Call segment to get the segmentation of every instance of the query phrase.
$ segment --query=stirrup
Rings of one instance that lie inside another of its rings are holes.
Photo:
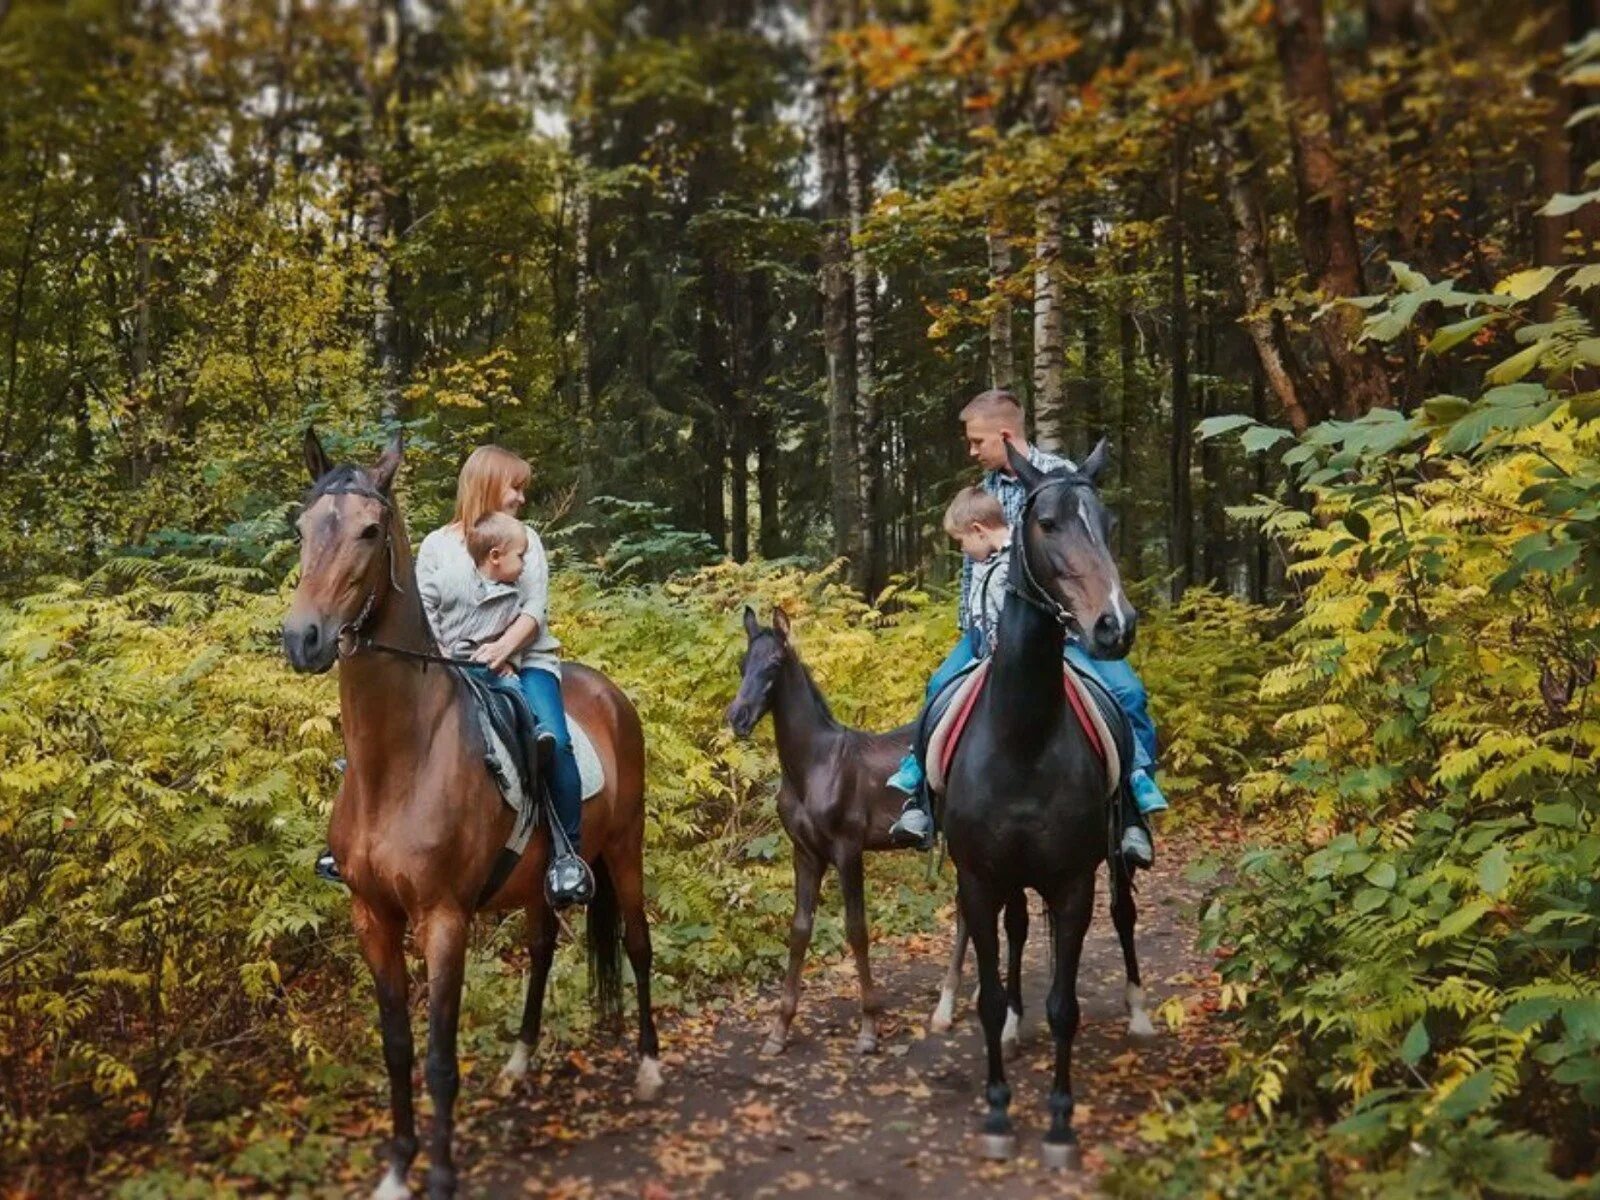
[[[339,871],[338,864],[330,848],[324,850],[315,861],[314,868],[315,875],[326,882],[347,886],[347,882]]]
[[[593,899],[596,887],[594,874],[588,863],[574,851],[557,856],[549,865],[545,877],[546,897],[552,907],[558,910],[574,905],[586,905]]]

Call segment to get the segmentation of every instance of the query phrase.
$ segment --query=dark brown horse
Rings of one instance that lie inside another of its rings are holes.
[[[793,844],[796,904],[790,930],[788,967],[779,1009],[763,1051],[771,1055],[783,1052],[797,1008],[803,964],[810,940],[821,881],[830,866],[838,872],[845,904],[846,930],[858,972],[862,1002],[857,1052],[876,1051],[882,999],[871,979],[864,890],[863,852],[896,849],[888,833],[906,798],[886,783],[910,745],[915,725],[875,734],[839,725],[795,649],[788,615],[775,608],[772,629],[761,627],[754,611],[746,607],[743,618],[748,644],[741,666],[741,686],[726,716],[736,735],[746,738],[766,712],[772,712],[782,775],[777,801],[780,818]],[[1013,953],[1008,967],[1011,1042],[1021,1017],[1021,955],[1026,933],[1027,909],[1023,902],[1006,912]]]
[[[987,686],[976,702],[948,779],[943,813],[944,829],[958,878],[958,895],[978,959],[979,1005],[988,1063],[983,1150],[989,1157],[1009,1157],[1015,1148],[1001,1040],[1007,1007],[998,967],[998,915],[1024,887],[1038,892],[1049,912],[1056,956],[1047,1013],[1057,1052],[1043,1157],[1050,1166],[1067,1167],[1077,1161],[1070,1059],[1079,1019],[1076,983],[1083,940],[1091,920],[1098,865],[1108,857],[1107,771],[1063,693],[1061,654],[1070,628],[1097,657],[1121,658],[1131,646],[1136,621],[1108,547],[1109,518],[1093,486],[1109,455],[1103,440],[1079,470],[1042,474],[1011,446],[1009,464],[1028,490],[1011,549],[1011,579]],[[1130,891],[1119,886],[1112,911],[1137,981],[1132,952],[1134,914]]]
[[[484,765],[481,738],[455,671],[404,656],[437,653],[417,592],[404,522],[390,489],[403,456],[398,436],[372,468],[334,467],[309,429],[304,450],[313,485],[298,520],[301,577],[281,633],[285,652],[296,671],[321,673],[340,661],[341,714],[348,766],[331,815],[330,844],[352,893],[353,923],[376,986],[394,1126],[385,1174],[374,1195],[384,1200],[411,1195],[405,1179],[417,1150],[411,1076],[413,1060],[404,936],[409,925],[427,965],[429,1000],[426,1082],[434,1104],[428,1183],[430,1197],[451,1197],[457,1185],[451,1146],[458,1078],[456,1038],[469,925],[514,820]],[[644,749],[640,719],[627,697],[598,672],[569,664],[561,683],[569,714],[588,731],[604,766],[605,788],[584,806],[581,846],[595,869],[597,892],[586,919],[592,982],[602,1016],[615,1016],[620,1006],[619,940],[624,941],[636,980],[640,1022],[638,1092],[652,1098],[662,1085],[650,1001],[651,948],[644,907],[642,870]],[[542,831],[484,909],[527,911],[532,966],[519,1040],[507,1072],[524,1074],[539,1033],[544,991],[556,943],[557,924],[543,893],[549,839]]]

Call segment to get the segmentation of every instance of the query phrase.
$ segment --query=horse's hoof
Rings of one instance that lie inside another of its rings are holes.
[[[763,1045],[761,1053],[766,1057],[775,1057],[780,1056],[784,1053],[786,1046],[786,1039],[781,1036],[774,1034],[769,1036]]]
[[[944,1034],[950,1032],[954,1021],[940,1010],[935,1012],[929,1021],[929,1032],[935,1034]]]
[[[392,1170],[387,1171],[377,1188],[373,1191],[371,1200],[411,1200],[411,1192],[403,1177]]]
[[[1147,1012],[1140,1011],[1133,1014],[1129,1019],[1128,1032],[1130,1037],[1138,1041],[1147,1042],[1156,1040],[1159,1035]]]
[[[855,1053],[863,1056],[875,1054],[878,1050],[879,1044],[876,1035],[863,1033],[859,1036],[855,1045]]]
[[[1081,1168],[1082,1162],[1080,1149],[1075,1142],[1052,1142],[1047,1140],[1041,1144],[1041,1161],[1045,1168],[1056,1171],[1076,1171]]]
[[[645,1057],[641,1059],[636,1078],[635,1097],[638,1102],[649,1103],[656,1100],[665,1085],[659,1061],[652,1057]]]
[[[1015,1135],[1010,1133],[1005,1134],[985,1133],[980,1135],[980,1154],[983,1159],[991,1161],[1008,1161],[1015,1156],[1017,1144]]]

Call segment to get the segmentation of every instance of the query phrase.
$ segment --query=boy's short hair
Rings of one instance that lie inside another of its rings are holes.
[[[963,424],[975,418],[983,418],[995,421],[1020,436],[1024,431],[1024,414],[1021,404],[1012,393],[1003,389],[991,389],[980,393],[971,399],[958,414]]]
[[[513,546],[527,538],[526,529],[522,522],[506,512],[496,511],[481,517],[466,534],[467,549],[475,565],[481,565],[493,550]]]
[[[1003,509],[998,499],[980,487],[970,485],[957,493],[946,510],[943,523],[944,530],[951,538],[956,538],[967,532],[974,524],[988,528],[1004,528],[1007,524]]]

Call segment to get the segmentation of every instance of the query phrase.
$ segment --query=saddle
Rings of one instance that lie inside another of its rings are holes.
[[[543,780],[537,792],[530,784],[539,777],[536,756],[536,721],[519,686],[510,679],[462,669],[456,673],[470,699],[484,747],[484,762],[502,797],[517,818],[479,903],[483,903],[496,891],[524,852],[540,822],[546,807]],[[598,794],[604,786],[603,766],[587,732],[569,716],[568,725],[582,785],[581,796],[586,801]]]
[[[1063,661],[1063,692],[1105,769],[1108,797],[1115,797],[1125,787],[1133,759],[1133,735],[1130,721],[1105,686],[1093,675]],[[942,795],[964,729],[988,680],[990,661],[982,660],[957,675],[930,704],[924,726],[926,733],[925,771],[931,791]]]

